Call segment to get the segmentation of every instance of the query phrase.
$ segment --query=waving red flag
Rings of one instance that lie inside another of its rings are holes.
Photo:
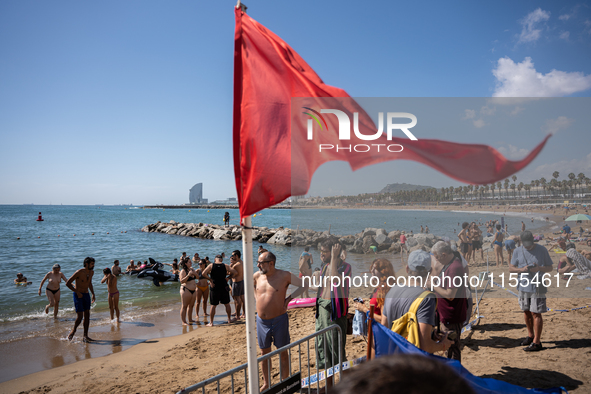
[[[233,128],[235,177],[241,218],[278,203],[293,195],[303,195],[308,191],[313,174],[320,165],[330,160],[343,160],[348,162],[353,170],[380,162],[399,159],[416,161],[427,165],[459,181],[476,184],[486,184],[504,179],[528,165],[542,149],[549,135],[522,161],[509,161],[495,149],[486,145],[466,144],[424,139],[413,141],[407,139],[379,136],[371,143],[385,146],[398,144],[404,146],[403,150],[394,154],[384,149],[379,152],[356,152],[352,150],[317,149],[322,144],[335,146],[344,142],[339,140],[339,124],[334,114],[321,116],[325,131],[306,138],[307,121],[311,117],[317,118],[323,108],[338,108],[352,120],[357,112],[359,129],[364,135],[376,134],[374,123],[361,107],[343,90],[326,85],[304,60],[280,38],[237,8],[235,12],[236,20],[234,66],[234,119]],[[356,133],[347,141],[347,145],[368,144],[367,138],[362,138]],[[303,110],[311,116],[302,115]]]

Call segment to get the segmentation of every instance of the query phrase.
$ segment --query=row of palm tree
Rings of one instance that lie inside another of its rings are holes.
[[[531,198],[533,192],[537,199],[551,197],[566,197],[572,199],[590,190],[591,180],[582,173],[577,174],[571,173],[567,174],[568,179],[558,180],[560,174],[555,170],[550,181],[543,177],[533,180],[528,183],[522,182],[517,183],[517,176],[513,175],[510,179],[485,185],[472,185],[443,187],[439,189],[433,188],[409,191],[400,191],[393,193],[371,194],[361,194],[357,196],[342,196],[325,198],[324,202],[339,204],[344,203],[352,203],[371,202],[378,203],[401,202],[425,202],[452,201],[460,199],[469,200],[496,199],[512,199]]]

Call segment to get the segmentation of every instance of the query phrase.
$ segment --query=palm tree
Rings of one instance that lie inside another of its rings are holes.
[[[577,176],[577,183],[579,184],[580,188],[581,189],[581,186],[584,181],[585,177],[584,173],[579,173]],[[582,194],[581,190],[579,191],[581,192],[578,193]]]
[[[499,190],[499,200],[501,197],[502,184],[499,180],[496,185],[497,185],[497,189]]]
[[[512,190],[514,195],[514,199],[516,198],[515,194],[516,184],[514,183],[513,182],[510,186],[511,190]]]
[[[542,186],[544,194],[545,195],[546,190],[546,186],[547,182],[545,178],[543,176],[539,181]]]
[[[528,185],[524,185],[524,188],[526,192],[526,196],[527,195],[529,191],[529,196],[531,199],[531,193],[530,191],[532,186],[530,185],[532,184],[526,184]]]
[[[559,174],[559,173],[560,172],[556,171],[551,175],[555,178],[554,179],[558,180]]]
[[[520,192],[524,187],[525,186],[523,182],[520,182],[517,186],[518,191],[519,191],[520,197],[521,199],[521,195]]]
[[[510,178],[514,181],[512,182],[516,182],[517,176],[515,175],[514,175]]]
[[[510,183],[509,179],[505,179],[504,182],[504,187],[506,191],[506,197],[508,200],[508,191],[509,183]]]
[[[492,198],[494,201],[495,196],[494,198],[494,191],[496,187],[494,183],[493,182],[490,186],[490,187],[492,194]]]
[[[539,197],[539,188],[541,181],[539,180],[535,180],[534,183],[536,187],[537,195],[538,199]]]

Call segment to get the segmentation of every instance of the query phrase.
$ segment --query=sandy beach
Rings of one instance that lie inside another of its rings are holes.
[[[20,377],[0,384],[0,392],[7,393],[172,393],[246,362],[245,322],[238,322],[209,328],[201,324],[184,329],[180,335],[149,339],[125,350],[102,357],[94,357]],[[523,318],[516,297],[496,286],[485,294],[479,309],[481,318],[473,331],[463,335],[462,363],[473,375],[498,379],[529,388],[544,388],[562,386],[574,393],[586,393],[591,391],[591,372],[589,365],[591,350],[591,329],[588,324],[591,318],[591,307],[567,312],[550,311],[544,315],[544,328],[542,338],[545,350],[537,353],[525,353],[519,343],[527,334]],[[548,307],[555,310],[577,308],[591,304],[591,280],[573,280],[572,287],[548,299]],[[296,340],[314,332],[314,308],[302,308],[289,311],[291,340]],[[365,354],[366,346],[364,339],[347,336],[347,353],[350,360]],[[534,214],[548,216],[551,222],[545,232],[547,238],[552,236],[552,228],[561,223],[562,211],[553,216],[546,210],[534,210]],[[479,259],[470,265],[471,275],[486,270],[486,263]],[[508,273],[507,267],[491,267],[490,271],[498,278],[503,272]],[[551,251],[551,256],[556,267],[560,255]],[[228,392],[230,383],[229,379],[222,384],[222,391]],[[354,289],[367,297],[368,289]],[[589,250],[589,247],[576,245],[578,250]],[[474,211],[476,207],[465,207],[469,211]],[[245,389],[241,387],[236,391],[241,392]],[[297,359],[292,355],[294,364]],[[491,252],[490,261],[494,259]]]

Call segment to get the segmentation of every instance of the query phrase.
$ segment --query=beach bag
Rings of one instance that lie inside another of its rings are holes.
[[[423,291],[413,302],[408,312],[398,319],[393,321],[391,329],[392,331],[397,333],[402,336],[415,346],[420,347],[419,325],[417,319],[417,312],[420,305],[424,298],[433,293],[429,291]]]

